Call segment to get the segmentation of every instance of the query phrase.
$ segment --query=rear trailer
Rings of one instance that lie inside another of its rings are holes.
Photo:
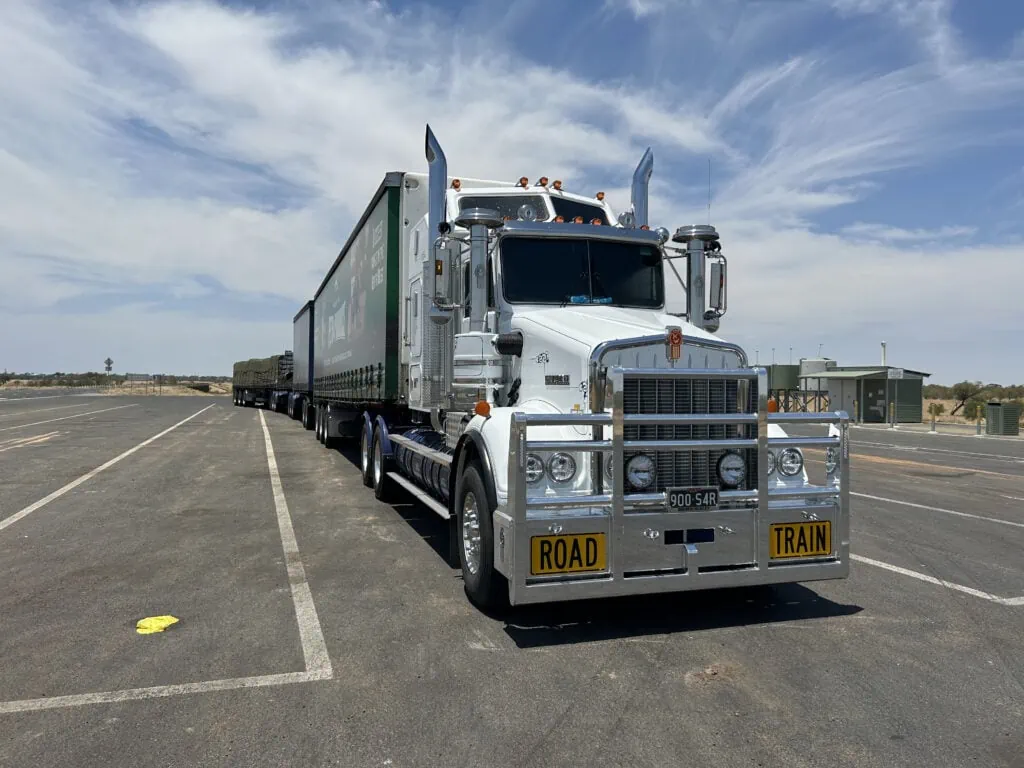
[[[291,388],[293,358],[291,350],[282,354],[236,362],[233,367],[232,387],[235,405],[267,407],[282,412]]]

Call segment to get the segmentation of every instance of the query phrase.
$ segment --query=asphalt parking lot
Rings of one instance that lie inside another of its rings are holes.
[[[1024,442],[854,428],[852,550],[856,557],[849,580],[748,590],[533,607],[494,617],[480,613],[464,597],[459,571],[446,563],[447,531],[433,514],[415,503],[380,504],[360,481],[352,456],[325,448],[287,416],[231,406],[230,398],[75,397],[0,403],[0,765],[547,766],[877,766],[1024,766]],[[180,619],[164,633],[137,635],[136,620],[168,613]]]

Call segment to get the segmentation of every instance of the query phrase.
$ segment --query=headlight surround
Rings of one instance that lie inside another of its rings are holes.
[[[731,451],[722,455],[719,460],[717,466],[717,473],[720,480],[723,484],[732,487],[738,487],[742,482],[746,473],[746,463],[741,454]]]
[[[639,454],[630,458],[626,466],[627,479],[631,486],[638,490],[643,490],[652,486],[655,479],[655,462],[653,458],[644,454]]]
[[[837,448],[833,447],[827,447],[825,453],[825,466],[827,474],[833,474],[837,468],[839,457],[839,452]]]
[[[525,473],[527,484],[533,484],[539,481],[544,476],[544,463],[541,457],[536,454],[527,454],[525,465]]]
[[[775,453],[769,450],[767,453],[768,461],[767,471],[767,475],[771,476],[775,472],[777,463]]]
[[[795,476],[802,471],[804,464],[802,453],[798,450],[793,448],[787,448],[780,452],[777,461],[778,470],[783,475],[789,477]]]
[[[548,476],[556,483],[566,483],[571,481],[576,474],[577,470],[577,463],[571,454],[560,452],[552,455],[549,459],[547,465]]]

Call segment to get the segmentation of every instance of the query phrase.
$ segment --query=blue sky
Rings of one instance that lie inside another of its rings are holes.
[[[385,171],[422,168],[422,126],[429,121],[445,146],[452,172],[471,177],[562,177],[571,190],[607,190],[614,207],[623,207],[633,166],[648,145],[656,152],[651,216],[669,228],[706,219],[708,160],[712,165],[712,216],[730,261],[730,309],[719,333],[767,360],[823,353],[846,364],[876,361],[882,338],[894,363],[935,373],[934,380],[1024,381],[1024,360],[1011,352],[1024,332],[1024,106],[1024,4],[1007,0],[638,0],[461,2],[222,2],[173,0],[128,3],[9,0],[0,7],[0,64],[19,75],[0,81],[0,223],[0,324],[0,367],[18,370],[93,370],[109,354],[121,371],[228,373],[233,361],[290,347],[290,317],[314,289]]]

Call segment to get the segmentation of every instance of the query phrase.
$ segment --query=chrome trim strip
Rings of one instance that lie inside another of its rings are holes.
[[[637,451],[652,450],[678,450],[682,451],[699,450],[732,449],[756,448],[758,444],[754,438],[736,438],[734,439],[648,440],[635,440],[625,441],[624,445],[625,449]]]
[[[666,426],[677,425],[703,425],[744,424],[757,425],[757,414],[734,413],[730,414],[625,414],[625,423],[630,424]]]
[[[527,451],[578,451],[582,452],[595,451],[604,451],[612,449],[613,445],[612,441],[607,440],[601,441],[589,441],[585,440],[573,441],[531,441],[527,440],[526,445]]]
[[[413,452],[419,454],[444,465],[450,467],[453,459],[452,455],[444,453],[415,442],[401,435],[390,434],[389,437],[391,442],[396,443]]]

